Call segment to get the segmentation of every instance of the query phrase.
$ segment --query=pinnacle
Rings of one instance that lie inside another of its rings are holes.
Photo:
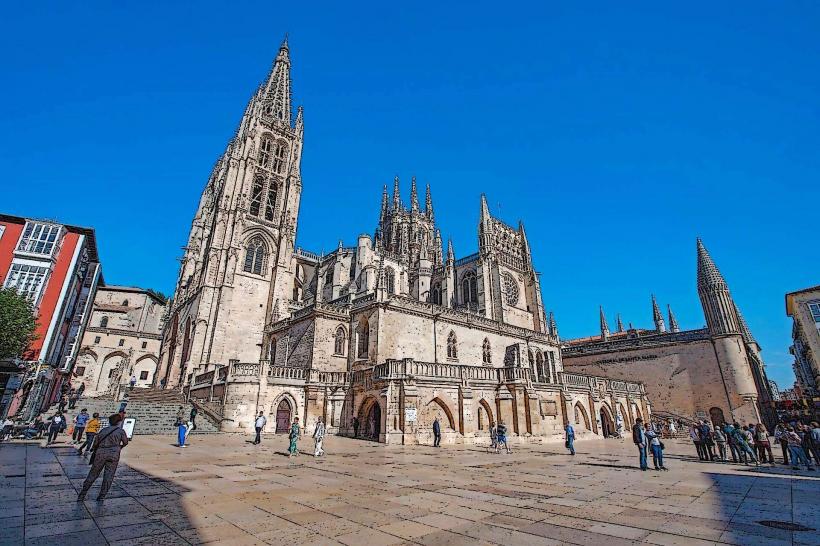
[[[708,252],[700,238],[697,238],[697,283],[699,288],[704,287],[715,287],[719,286],[726,287],[725,281]]]

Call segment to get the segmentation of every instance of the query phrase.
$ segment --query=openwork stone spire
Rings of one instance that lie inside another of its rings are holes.
[[[624,332],[624,326],[621,317],[620,313],[619,312],[616,316],[617,332],[620,333]]]
[[[660,310],[656,299],[654,294],[652,294],[651,299],[652,299],[653,313],[653,319],[656,329],[657,333],[662,333],[666,332],[666,328],[663,316]]]
[[[414,175],[411,180],[411,194],[410,198],[411,204],[411,210],[414,212],[418,212],[419,208],[418,194],[417,191],[416,178]]]
[[[745,342],[751,344],[757,344],[757,343],[750,330],[743,316],[735,304],[735,310],[739,323],[741,335],[742,335]]]
[[[667,306],[669,322],[670,331],[674,333],[675,332],[679,332],[680,328],[671,308],[671,305],[668,304]]]
[[[392,198],[393,204],[393,210],[397,211],[402,209],[401,198],[400,193],[399,182],[399,178],[397,175],[394,179],[394,185]]]
[[[610,336],[610,332],[605,315],[604,311],[602,306],[599,306],[599,314],[600,322],[601,338],[606,341]]]
[[[697,280],[698,292],[710,333],[714,335],[735,334],[740,333],[740,326],[735,306],[730,293],[728,286],[702,242],[698,237],[697,242]]]
[[[432,202],[431,191],[429,183],[426,186],[425,208],[425,212],[431,220],[434,218],[433,206]]]
[[[557,339],[558,335],[557,325],[554,314],[551,310],[549,313],[548,325],[549,323],[549,334]]]
[[[262,109],[263,117],[280,121],[290,126],[292,118],[291,93],[291,79],[290,72],[291,64],[287,36],[285,36],[268,77],[261,91]]]

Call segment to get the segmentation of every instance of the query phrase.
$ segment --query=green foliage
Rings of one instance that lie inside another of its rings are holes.
[[[162,292],[151,289],[147,289],[147,293],[151,295],[164,303],[167,303],[168,297],[164,294]]]
[[[28,346],[36,337],[34,333],[36,326],[36,317],[32,304],[15,290],[10,288],[0,289],[0,359],[7,359],[19,356],[25,351]]]

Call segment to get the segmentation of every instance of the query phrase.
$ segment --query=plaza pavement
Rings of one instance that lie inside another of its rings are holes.
[[[129,544],[248,544],[383,545],[572,544],[618,546],[622,544],[820,544],[820,476],[808,472],[697,462],[690,442],[667,441],[667,472],[638,471],[634,447],[629,440],[578,440],[574,459],[559,444],[515,447],[514,454],[490,454],[478,447],[389,446],[337,437],[326,438],[327,457],[316,459],[307,454],[291,460],[284,456],[286,437],[265,435],[262,445],[253,446],[249,437],[234,434],[192,435],[189,448],[177,449],[169,436],[137,436],[126,448],[109,498],[101,504],[94,501],[101,478],[84,504],[75,502],[76,494],[89,467],[67,444],[45,449],[34,443],[0,443],[0,544]],[[763,526],[761,520],[797,522],[815,531],[792,531]],[[300,446],[309,453],[313,442],[304,438]]]

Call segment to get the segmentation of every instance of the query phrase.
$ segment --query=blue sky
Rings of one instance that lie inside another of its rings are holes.
[[[650,293],[672,306],[683,328],[704,325],[695,287],[695,236],[703,237],[763,349],[771,378],[791,384],[790,323],[784,312],[784,292],[820,283],[818,208],[820,201],[820,41],[817,37],[820,9],[815,3],[687,4],[687,10],[647,3],[628,6],[470,3],[463,6],[315,3],[301,11],[295,3],[198,3],[190,6],[140,3],[137,11],[107,4],[83,7],[49,4],[5,6],[0,46],[4,60],[0,123],[0,211],[96,227],[106,281],[173,291],[181,252],[201,188],[240,118],[247,100],[267,71],[285,31],[290,33],[295,103],[305,106],[304,189],[297,243],[313,251],[329,250],[375,228],[382,185],[399,174],[407,197],[411,175],[432,186],[437,219],[461,256],[475,252],[480,192],[486,192],[493,213],[510,222],[525,221],[547,307],[555,311],[562,337],[597,333],[599,304],[639,326],[651,326]]]

